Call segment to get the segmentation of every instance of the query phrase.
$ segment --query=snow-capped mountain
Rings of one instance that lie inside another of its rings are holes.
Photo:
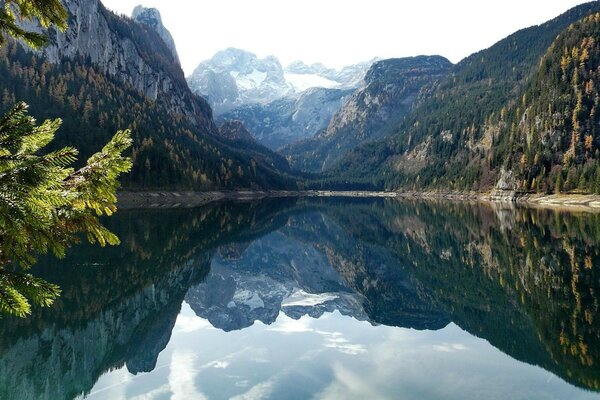
[[[297,319],[306,314],[318,319],[325,312],[337,310],[344,315],[350,315],[359,320],[367,320],[361,295],[354,293],[331,266],[325,254],[310,243],[304,243],[279,232],[275,232],[242,247],[234,244],[221,249],[213,258],[210,272],[202,283],[190,288],[186,296],[186,301],[197,315],[209,320],[214,327],[227,331],[237,330],[252,326],[256,320],[268,325],[274,323],[281,311],[292,318]]]
[[[244,104],[258,103],[265,104],[276,99],[293,94],[293,89],[285,80],[283,68],[278,59],[272,56],[261,59],[252,53],[237,49],[230,48],[219,52],[211,59],[201,63],[188,79],[189,86],[194,92],[207,98],[213,107],[215,113],[219,114]]]
[[[303,91],[307,89],[315,87],[344,89],[357,88],[363,84],[363,78],[373,63],[380,60],[376,58],[372,60],[344,67],[340,70],[329,68],[320,63],[316,63],[308,65],[301,61],[295,61],[285,68],[285,79],[298,91]]]
[[[259,143],[273,150],[277,150],[282,147],[298,141],[310,138],[327,127],[333,115],[343,106],[346,101],[355,91],[354,89],[342,89],[314,87],[304,91],[297,97],[289,97],[276,100],[268,104],[253,104],[243,105],[221,115],[217,119],[220,123],[233,120],[242,121],[244,126],[251,132]]]
[[[339,71],[326,67],[322,64],[307,65],[300,61],[296,61],[284,69],[278,59],[272,56],[261,59],[254,54],[247,51],[231,48],[219,52],[211,59],[201,63],[188,79],[189,86],[196,93],[208,99],[217,115],[219,115],[239,107],[253,104],[264,105],[283,98],[295,98],[310,88],[346,89],[357,88],[362,84],[362,79],[373,61],[346,67]]]

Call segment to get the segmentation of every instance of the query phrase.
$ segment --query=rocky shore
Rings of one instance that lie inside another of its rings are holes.
[[[401,198],[440,199],[459,201],[480,201],[501,204],[508,204],[529,207],[561,209],[572,211],[595,211],[600,212],[600,195],[578,194],[554,194],[550,195],[542,194],[520,193],[509,191],[500,191],[496,190],[488,193],[466,192],[401,192],[396,195]]]

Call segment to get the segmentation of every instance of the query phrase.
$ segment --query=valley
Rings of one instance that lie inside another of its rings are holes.
[[[202,2],[139,0],[0,0],[0,400],[284,399],[523,400],[598,399],[600,387],[600,1],[570,0],[495,3],[310,0],[297,4],[273,0]]]
[[[67,10],[75,23],[65,32],[50,29],[50,45],[30,56],[31,52],[14,42],[0,50],[0,67],[7,78],[0,83],[3,111],[18,98],[31,104],[34,115],[41,119],[62,115],[64,122],[54,146],[75,145],[85,159],[95,144],[106,140],[109,132],[125,127],[133,129],[133,171],[123,179],[124,188],[138,190],[342,190],[476,192],[496,197],[517,197],[527,194],[595,194],[600,190],[596,109],[598,99],[593,70],[599,66],[595,45],[597,2],[582,4],[541,25],[524,29],[454,65],[442,56],[421,56],[363,62],[337,69],[296,61],[284,66],[274,55],[262,58],[245,50],[229,48],[200,63],[190,76],[184,77],[174,39],[162,21],[159,9],[136,7],[131,18],[111,13],[99,0],[66,1]],[[573,47],[582,64],[565,65],[555,48]],[[552,93],[564,90],[564,98]]]

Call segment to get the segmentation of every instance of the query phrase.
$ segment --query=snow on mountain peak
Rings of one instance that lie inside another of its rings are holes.
[[[230,48],[217,52],[211,59],[201,63],[187,80],[193,91],[207,98],[212,105],[216,114],[221,114],[240,106],[250,104],[266,104],[278,99],[297,96],[308,89],[317,87],[324,88],[355,88],[360,86],[371,62],[363,63],[347,67],[339,71],[327,67],[320,63],[308,65],[301,61],[296,61],[284,69],[277,57],[269,56],[261,59],[251,52],[234,48]]]

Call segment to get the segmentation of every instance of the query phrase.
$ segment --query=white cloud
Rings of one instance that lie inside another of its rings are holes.
[[[277,323],[267,328],[268,331],[280,332],[285,333],[294,333],[309,332],[313,331],[312,324],[312,319],[305,316],[297,320],[295,320],[282,313],[281,313],[277,319]]]
[[[250,400],[263,399],[268,397],[272,392],[273,386],[275,382],[272,380],[267,380],[256,385],[243,394],[232,397],[231,400]]]
[[[454,353],[454,352],[467,350],[467,348],[465,345],[456,343],[455,344],[445,343],[441,343],[443,344],[436,345],[432,345],[432,348],[437,351],[450,353]]]
[[[136,396],[131,399],[132,400],[147,400],[160,399],[165,398],[166,394],[170,393],[170,386],[167,384],[165,384],[156,389],[150,391],[142,395]]]
[[[377,387],[372,384],[371,377],[364,374],[359,374],[348,369],[339,363],[335,363],[332,367],[335,379],[325,390],[316,397],[324,400],[335,399],[383,399],[387,398],[382,393],[378,393]]]
[[[191,399],[200,400],[206,399],[205,395],[198,391],[195,385],[194,379],[197,373],[197,371],[194,366],[195,356],[189,353],[176,350],[172,355],[170,373],[168,378],[170,390],[172,393],[171,400],[187,400]]]

